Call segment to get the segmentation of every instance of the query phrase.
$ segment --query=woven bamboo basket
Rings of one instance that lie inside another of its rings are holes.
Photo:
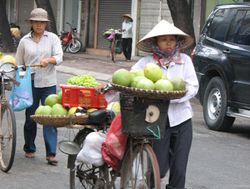
[[[88,118],[88,115],[84,115],[76,116],[75,115],[69,116],[57,116],[47,115],[49,116],[41,115],[32,115],[31,118],[36,122],[42,125],[50,125],[56,127],[65,127],[70,125],[79,124],[83,125],[87,122]]]
[[[128,94],[135,96],[148,98],[151,99],[161,99],[165,100],[178,99],[182,97],[186,94],[187,91],[185,90],[181,91],[177,91],[165,92],[157,90],[150,90],[140,89],[132,87],[127,87],[115,84],[112,83],[112,85],[113,89]]]

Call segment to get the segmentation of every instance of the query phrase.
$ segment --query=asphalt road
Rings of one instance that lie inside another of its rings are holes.
[[[191,189],[250,189],[250,181],[249,177],[250,173],[250,147],[249,143],[250,137],[250,129],[249,120],[241,119],[237,119],[233,128],[230,132],[225,133],[208,130],[204,125],[201,106],[195,98],[192,102],[194,112],[193,125],[193,142],[191,150],[187,173],[186,184],[186,188]],[[48,165],[45,160],[45,149],[42,134],[42,126],[38,125],[38,133],[36,141],[37,149],[36,158],[32,159],[25,158],[22,150],[23,144],[23,134],[24,112],[16,112],[17,124],[17,147],[14,165],[8,174],[0,172],[0,189],[60,189],[69,189],[69,172],[66,166],[67,162],[67,156],[58,150],[58,155],[59,163],[56,167]],[[75,131],[71,129],[59,128],[58,133],[59,141],[71,139]],[[67,79],[70,75],[62,73],[58,73],[59,83],[65,83]],[[162,180],[162,186],[166,183],[167,177]]]

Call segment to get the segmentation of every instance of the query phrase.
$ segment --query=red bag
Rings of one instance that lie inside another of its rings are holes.
[[[111,124],[110,128],[108,132],[105,140],[102,145],[102,156],[105,162],[109,165],[115,170],[116,170],[118,165],[120,159],[121,160],[123,158],[126,147],[127,142],[127,138],[128,138],[127,134],[122,133],[122,125],[121,114],[118,114],[113,120]]]

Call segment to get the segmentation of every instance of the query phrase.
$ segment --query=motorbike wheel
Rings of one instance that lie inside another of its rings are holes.
[[[76,53],[80,51],[82,46],[81,40],[80,42],[78,39],[73,39],[68,46],[68,49],[70,53]]]

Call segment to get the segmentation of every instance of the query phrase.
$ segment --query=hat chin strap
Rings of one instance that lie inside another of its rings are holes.
[[[178,40],[177,43],[176,48],[175,48],[170,52],[163,51],[159,49],[159,47],[153,43],[152,42],[151,46],[153,53],[153,57],[161,67],[162,67],[166,66],[164,67],[168,68],[170,62],[173,61],[176,63],[180,63],[182,62],[181,59],[179,51],[180,42]],[[162,63],[161,59],[165,59],[164,63]]]

